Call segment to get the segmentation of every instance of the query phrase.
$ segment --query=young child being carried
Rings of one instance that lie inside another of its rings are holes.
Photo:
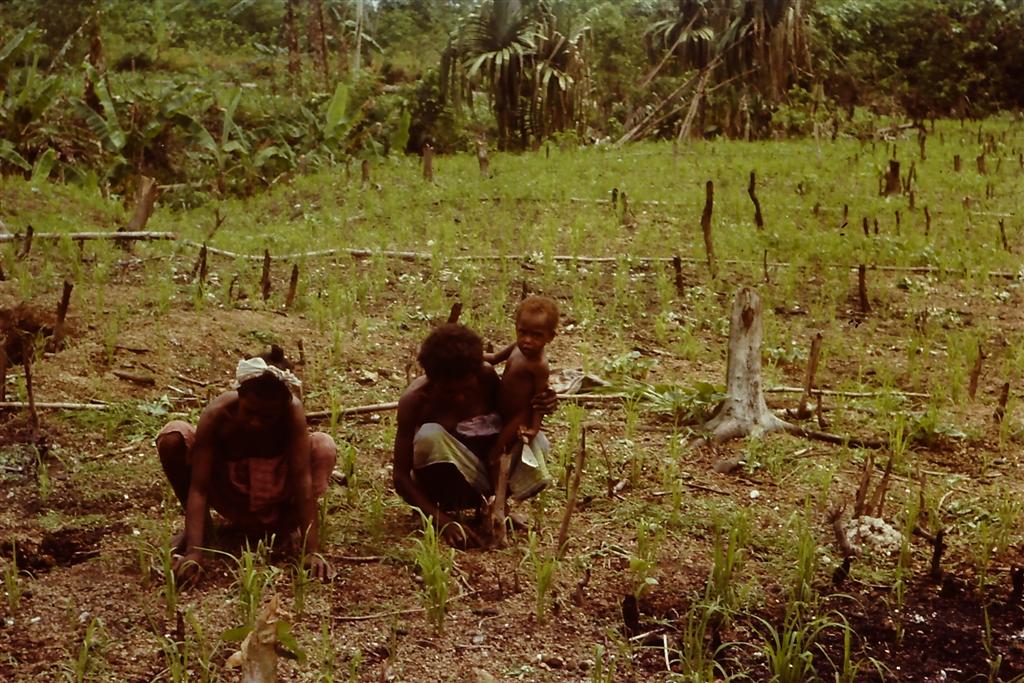
[[[484,360],[490,364],[506,363],[499,387],[498,409],[502,422],[502,430],[497,441],[492,448],[488,459],[494,487],[497,493],[501,456],[513,450],[516,442],[521,442],[520,457],[509,464],[509,481],[529,475],[538,485],[537,492],[549,482],[543,457],[531,445],[540,434],[543,414],[531,408],[534,398],[548,389],[549,368],[545,355],[545,347],[554,338],[559,319],[559,312],[556,302],[548,297],[532,295],[523,300],[517,308],[515,318],[516,342],[496,353],[484,355]]]

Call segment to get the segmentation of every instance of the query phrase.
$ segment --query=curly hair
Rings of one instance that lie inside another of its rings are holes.
[[[478,370],[483,363],[483,344],[481,338],[475,332],[461,324],[447,323],[436,327],[422,343],[417,358],[429,379],[454,379],[464,377]]]
[[[292,397],[291,391],[284,381],[268,373],[259,376],[241,383],[237,389],[239,396],[251,395],[263,400],[277,402],[287,405],[291,403]]]
[[[558,326],[560,315],[557,303],[549,297],[538,295],[530,295],[521,301],[516,310],[515,319],[518,322],[523,313],[533,314],[538,313],[544,315],[551,331],[554,332]]]

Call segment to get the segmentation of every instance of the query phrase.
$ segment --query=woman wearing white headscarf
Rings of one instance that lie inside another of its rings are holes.
[[[330,435],[308,432],[303,406],[297,395],[302,384],[295,375],[258,357],[239,361],[236,370],[236,389],[220,394],[203,411],[196,427],[180,420],[168,423],[155,439],[162,466],[168,480],[185,509],[185,530],[176,540],[175,572],[181,579],[191,578],[199,567],[212,507],[230,522],[251,533],[271,533],[290,542],[294,533],[304,534],[306,563],[317,578],[327,579],[330,569],[320,553],[316,501],[326,490],[338,451]]]

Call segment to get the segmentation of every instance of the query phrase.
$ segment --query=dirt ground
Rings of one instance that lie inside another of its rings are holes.
[[[946,515],[936,523],[951,530],[940,579],[930,577],[931,543],[915,536],[901,603],[894,593],[892,554],[854,558],[849,578],[836,587],[831,581],[840,557],[826,516],[829,503],[853,500],[866,452],[783,435],[692,450],[677,444],[686,437],[658,415],[644,413],[626,441],[627,409],[614,401],[587,405],[589,457],[567,557],[559,564],[541,621],[537,613],[536,577],[522,532],[505,550],[455,552],[449,612],[439,633],[426,617],[412,547],[421,525],[391,490],[390,454],[394,416],[386,411],[315,425],[330,432],[353,460],[348,486],[333,485],[326,498],[325,555],[337,571],[333,582],[311,588],[303,611],[289,621],[309,660],[302,664],[282,660],[282,680],[441,681],[612,681],[684,680],[676,653],[684,641],[687,612],[702,599],[714,559],[714,519],[748,509],[754,526],[736,581],[740,609],[715,632],[723,672],[768,681],[770,663],[760,647],[781,624],[789,596],[794,516],[810,519],[815,544],[817,611],[852,627],[852,658],[862,664],[856,680],[943,681],[1011,680],[1024,674],[1024,612],[1010,572],[1022,563],[1019,528],[981,582],[970,529],[997,513],[977,510],[996,491],[1018,498],[1022,483],[1019,436],[1000,440],[990,417],[1003,378],[994,371],[983,374],[977,397],[956,410],[965,435],[911,448],[905,467],[893,480],[887,511],[917,497],[921,472],[944,497]],[[114,344],[86,307],[73,303],[67,348],[41,356],[33,369],[37,401],[116,402],[112,411],[42,411],[42,453],[24,446],[30,428],[25,410],[0,412],[0,555],[18,557],[20,602],[13,614],[6,601],[0,636],[0,680],[16,681],[76,680],[85,641],[89,642],[85,680],[130,681],[173,680],[161,637],[174,635],[177,620],[167,615],[157,551],[182,524],[180,511],[163,479],[152,443],[160,424],[176,414],[193,420],[208,398],[227,387],[236,361],[277,340],[294,360],[302,338],[308,410],[395,401],[407,381],[412,350],[433,321],[413,320],[404,328],[385,325],[387,308],[365,313],[375,344],[324,334],[307,314],[246,301],[195,308],[186,298],[159,313],[145,300],[140,272],[167,250],[148,245],[110,279],[103,305],[128,311]],[[202,582],[179,598],[196,681],[204,651],[222,681],[237,676],[221,667],[233,648],[218,638],[239,622],[233,560],[211,556]],[[878,286],[888,293],[863,323],[841,301],[835,325],[850,341],[886,354],[898,387],[906,372],[910,300],[894,287]],[[710,352],[696,361],[660,347],[640,324],[607,342],[617,354],[633,350],[657,362],[649,382],[725,381],[725,340],[720,332],[701,330],[700,340]],[[1012,286],[1007,301],[980,295],[967,306],[958,296],[962,282],[935,282],[929,306],[970,312],[1008,340],[1022,329],[1021,291]],[[826,398],[831,431],[885,439],[878,407]],[[656,580],[631,611],[636,523],[655,519],[662,528],[649,572]],[[532,518],[543,552],[550,556],[566,496],[562,480],[523,510]],[[580,367],[596,339],[568,328],[550,352],[555,367]],[[842,630],[832,624],[810,650],[823,681],[843,658]],[[833,389],[858,379],[870,387],[874,371],[838,362],[822,370],[820,386]],[[768,384],[800,385],[804,361],[783,359],[772,367]],[[547,426],[559,458],[574,452],[564,408]],[[294,610],[288,559],[279,557],[272,591]],[[776,462],[719,475],[711,464],[730,457],[753,459]],[[800,312],[769,310],[774,325],[804,330]],[[726,275],[717,286],[723,316],[739,279]],[[359,262],[336,262],[331,277],[361,278]],[[144,387],[114,375],[115,370],[149,374],[155,383]],[[0,282],[0,306],[17,303],[16,282]],[[768,394],[775,408],[796,407],[796,394]],[[241,541],[227,532],[218,547],[238,555]],[[571,286],[557,296],[573,324]],[[49,311],[59,290],[47,289],[35,301]],[[929,358],[923,376],[940,371],[948,357]],[[828,474],[822,493],[811,484],[821,467]],[[636,478],[629,471],[635,453],[643,455]],[[773,287],[764,284],[761,294],[772,309]],[[628,483],[612,494],[609,485],[621,479]]]

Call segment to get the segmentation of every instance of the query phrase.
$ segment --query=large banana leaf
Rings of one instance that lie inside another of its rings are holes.
[[[323,130],[324,139],[328,141],[336,141],[344,137],[351,124],[348,114],[349,89],[344,83],[338,83],[327,110]]]

